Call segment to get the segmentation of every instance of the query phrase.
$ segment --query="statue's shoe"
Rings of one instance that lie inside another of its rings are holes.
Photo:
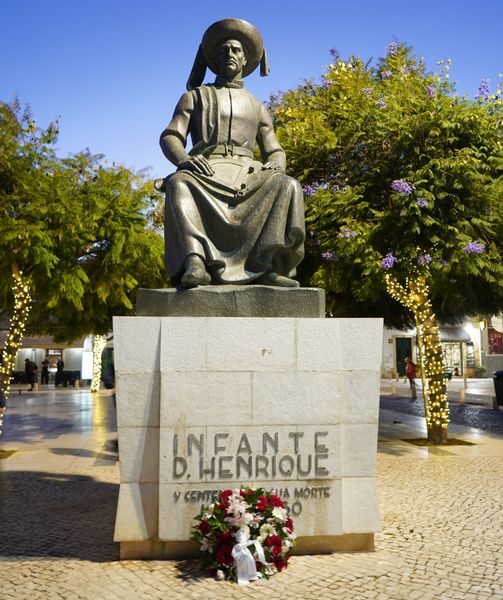
[[[181,285],[184,287],[195,287],[201,285],[209,285],[211,282],[211,278],[205,269],[203,261],[198,257],[190,257],[187,261],[186,270],[181,279]]]
[[[255,281],[255,283],[265,285],[296,288],[300,286],[299,282],[293,279],[271,272],[261,277]]]

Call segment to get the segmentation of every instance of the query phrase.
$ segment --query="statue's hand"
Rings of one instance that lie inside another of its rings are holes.
[[[214,171],[209,162],[204,156],[200,155],[196,155],[190,157],[185,160],[181,161],[178,165],[178,169],[183,170],[189,170],[203,175],[210,176],[214,175]]]
[[[263,165],[262,170],[276,170],[284,172],[284,168],[282,164],[281,164],[277,161],[272,160],[267,162]]]

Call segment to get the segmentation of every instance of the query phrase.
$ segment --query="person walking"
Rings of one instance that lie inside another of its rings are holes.
[[[57,370],[55,380],[55,387],[59,386],[58,385],[63,383],[64,362],[60,356],[57,361],[56,366]]]
[[[410,357],[405,357],[406,369],[406,376],[409,381],[411,392],[411,396],[412,400],[417,399],[416,386],[415,380],[417,376],[416,371],[416,366],[413,362]]]
[[[41,374],[41,382],[42,386],[44,384],[48,385],[49,383],[49,362],[46,357],[42,362],[41,365],[42,369]]]
[[[32,361],[28,359],[25,359],[25,372],[27,383],[29,383],[31,387],[30,386],[30,390],[31,392],[34,388],[35,380],[35,374],[37,369],[37,365]]]

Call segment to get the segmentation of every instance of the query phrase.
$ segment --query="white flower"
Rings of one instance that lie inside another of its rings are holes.
[[[216,574],[216,578],[219,582],[220,581],[225,579],[225,575],[223,571],[221,570],[217,570]]]
[[[288,518],[287,512],[285,508],[277,507],[276,507],[272,510],[272,514],[274,518],[278,521],[283,522]]]
[[[278,572],[277,571],[276,567],[272,564],[268,564],[265,569],[265,571],[266,575],[271,576]]]
[[[248,506],[247,502],[243,499],[239,493],[235,493],[228,497],[228,501],[229,505],[226,510],[228,516],[224,518],[225,522],[232,526],[239,527],[247,526],[253,521],[254,515],[248,512],[247,513]]]
[[[283,540],[283,551],[287,551],[291,548],[292,544],[292,542],[287,538]]]
[[[259,537],[260,541],[264,541],[269,535],[273,535],[277,532],[276,531],[273,525],[269,523],[266,523],[260,527],[260,533]]]
[[[203,538],[202,542],[201,543],[200,551],[207,551],[211,552],[212,550],[212,544],[210,544],[207,538]]]

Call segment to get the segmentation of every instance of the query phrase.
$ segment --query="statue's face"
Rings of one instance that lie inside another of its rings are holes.
[[[233,79],[241,76],[243,68],[246,64],[246,56],[244,50],[240,41],[231,39],[223,42],[218,48],[217,53],[216,60],[220,75],[228,79]]]

